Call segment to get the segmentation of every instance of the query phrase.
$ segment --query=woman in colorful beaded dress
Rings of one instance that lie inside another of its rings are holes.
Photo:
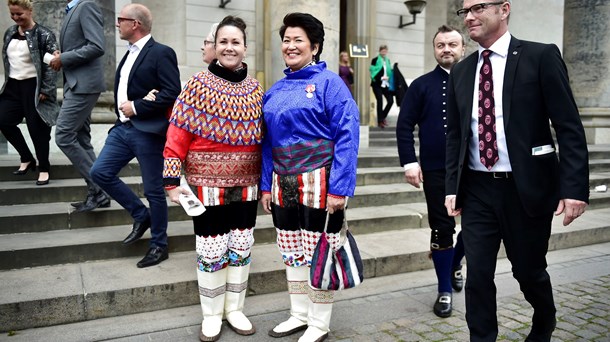
[[[282,55],[288,68],[284,70],[286,77],[274,84],[265,95],[263,109],[265,116],[266,131],[263,144],[263,169],[261,177],[262,205],[264,210],[272,214],[277,233],[277,243],[285,264],[291,307],[289,319],[270,330],[269,335],[273,337],[282,337],[307,329],[298,341],[303,342],[323,341],[328,336],[334,292],[317,290],[309,286],[309,268],[314,250],[325,227],[327,211],[330,215],[327,231],[328,241],[333,249],[338,249],[339,235],[343,221],[346,198],[354,195],[359,137],[359,110],[348,89],[337,74],[327,69],[325,62],[319,62],[324,40],[324,26],[317,18],[305,13],[292,13],[285,16],[279,32],[282,40]]]
[[[242,19],[228,15],[218,25],[214,42],[216,57],[205,71],[199,72],[190,78],[175,103],[170,121],[165,149],[164,183],[171,201],[178,203],[179,194],[189,192],[179,186],[181,170],[185,172],[186,179],[193,193],[199,198],[207,209],[202,215],[193,217],[197,256],[197,274],[203,318],[200,334],[201,341],[216,341],[220,336],[223,314],[231,328],[241,335],[249,335],[255,333],[255,328],[243,313],[243,309],[251,260],[250,251],[254,242],[253,229],[256,221],[261,163],[262,117],[262,107],[263,90],[258,81],[248,75],[247,65],[243,63],[246,49],[246,25]]]

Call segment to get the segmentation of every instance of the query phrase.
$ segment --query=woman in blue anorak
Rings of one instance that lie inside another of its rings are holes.
[[[271,337],[283,337],[306,329],[299,342],[323,341],[328,336],[334,292],[317,290],[309,286],[309,268],[314,250],[325,227],[327,211],[330,215],[327,232],[327,237],[333,249],[339,248],[339,235],[343,222],[346,199],[354,195],[359,137],[359,111],[348,88],[337,74],[326,69],[326,63],[318,61],[323,48],[324,34],[323,24],[309,13],[292,13],[285,16],[279,32],[282,40],[282,55],[288,68],[284,72],[286,77],[274,84],[264,96],[263,108],[266,131],[263,141],[263,166],[261,178],[262,204],[265,211],[272,214],[277,233],[277,243],[285,264],[291,305],[290,318],[269,331]]]

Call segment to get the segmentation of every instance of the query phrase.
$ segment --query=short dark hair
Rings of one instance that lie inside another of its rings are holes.
[[[434,36],[432,42],[434,46],[434,41],[436,37],[439,33],[446,33],[455,31],[459,33],[462,39],[462,45],[465,45],[465,41],[464,37],[461,33],[460,31],[453,27],[448,25],[441,25],[438,29]]]
[[[247,46],[246,41],[246,28],[247,26],[243,19],[240,18],[236,16],[229,15],[222,19],[220,23],[219,22],[214,35],[215,42],[218,36],[217,34],[220,29],[225,26],[232,26],[236,27],[241,30],[243,34],[244,46]]]
[[[314,55],[314,61],[319,62],[321,54],[323,50],[324,34],[325,36],[324,29],[322,22],[310,14],[306,13],[300,13],[296,12],[294,13],[290,13],[285,16],[283,20],[283,24],[279,31],[280,38],[284,38],[285,31],[289,27],[298,27],[304,30],[312,46],[314,45],[318,45],[318,49],[316,55]]]

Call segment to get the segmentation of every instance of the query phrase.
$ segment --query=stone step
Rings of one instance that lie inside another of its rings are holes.
[[[0,206],[24,204],[63,202],[71,202],[82,201],[85,197],[87,193],[85,182],[81,179],[57,179],[53,178],[47,186],[37,186],[33,180],[24,180],[20,177],[19,180],[0,182]],[[384,184],[402,181],[402,169],[398,166],[398,159],[390,157],[381,157],[377,158],[365,158],[368,167],[360,167],[357,171],[357,185],[360,186],[374,184]],[[144,189],[142,184],[138,166],[135,164],[133,170],[125,173],[126,174],[136,173],[130,176],[124,175],[121,178],[133,191],[141,197],[144,195]],[[390,163],[394,167],[386,167]],[[382,165],[375,167],[370,167],[374,165]]]
[[[69,223],[81,223],[83,227],[77,228],[71,227],[63,229],[50,218],[45,218],[44,213],[40,213],[36,216],[24,216],[20,221],[37,220],[43,222],[36,231],[24,228],[4,229],[4,234],[0,240],[0,270],[79,262],[142,255],[147,251],[149,232],[145,233],[144,237],[132,247],[123,246],[121,242],[131,229],[132,220],[124,210],[113,203],[113,207],[100,209],[84,214],[75,214],[68,218]],[[427,210],[421,189],[406,191],[401,188],[402,184],[396,184],[396,188],[391,190],[392,185],[361,187],[358,194],[350,202],[349,218],[351,228],[361,234],[368,234],[410,228],[427,227]],[[192,224],[190,218],[184,214],[181,207],[172,203],[170,207],[170,219],[168,231],[169,248],[173,252],[190,250],[194,243],[192,236]],[[270,215],[262,214],[257,219],[255,238],[258,243],[269,243],[275,241],[275,231]],[[610,204],[610,192],[591,192],[589,210],[608,208]],[[19,215],[12,227],[18,227]],[[54,205],[47,205],[44,209],[50,209]],[[418,197],[408,197],[409,193]],[[6,223],[0,226],[7,227]]]
[[[589,172],[592,173],[606,172],[610,171],[610,159],[591,159],[589,162]]]
[[[3,287],[0,296],[0,327],[5,331],[68,323],[199,304],[195,270],[195,251],[172,252],[169,259],[154,267],[139,269],[135,265],[141,256],[98,261],[0,271]],[[432,268],[432,262],[428,259],[429,229],[423,228],[364,234],[352,226],[364,263],[366,279]],[[610,241],[610,209],[591,210],[567,227],[563,227],[560,217],[555,218],[549,244],[549,250],[558,250]],[[247,290],[250,296],[282,291],[286,291],[284,267],[275,243],[264,244],[257,242],[252,251],[253,261]]]
[[[124,210],[109,209],[99,209],[91,213],[82,215],[89,216],[84,220],[87,225],[87,229],[67,229],[42,231],[33,233],[5,234],[0,241],[0,270],[79,262],[142,255],[147,251],[150,232],[146,232],[143,238],[132,246],[123,246],[122,241],[131,230],[131,221]],[[419,228],[427,226],[427,211],[424,203],[412,203],[372,207],[350,208],[349,215],[350,228],[362,234],[410,228]],[[188,216],[184,215],[185,220],[180,221],[170,220],[168,230],[168,241],[171,252],[186,251],[191,250],[194,245],[192,222]],[[259,215],[254,235],[257,242],[268,243],[275,241],[275,229],[270,215]],[[125,216],[124,224],[116,223],[108,226],[103,220],[89,217],[96,212],[111,211],[115,212],[107,216]],[[180,206],[171,205],[177,210],[183,211]],[[45,219],[39,215],[37,219]]]
[[[8,201],[13,203],[26,202],[26,204],[0,205],[0,234],[41,232],[51,230],[63,230],[116,225],[131,225],[132,219],[118,203],[112,200],[110,208],[100,208],[88,213],[75,213],[70,201],[82,200],[86,193],[84,186],[76,186],[72,184],[81,181],[67,180],[58,180],[41,189],[33,188],[31,184],[17,184],[10,187],[8,183],[0,183],[0,191],[3,195],[0,202]],[[400,169],[387,171],[385,167],[359,170],[359,181],[354,198],[350,199],[350,208],[382,206],[397,204],[424,202],[423,192],[403,182],[403,176]],[[176,221],[190,220],[181,207],[168,201],[169,221]],[[142,197],[143,193],[140,177],[126,177],[122,179]],[[263,215],[264,211],[259,206],[258,211],[259,215]],[[145,199],[141,200],[146,203]]]
[[[374,167],[397,166],[399,165],[398,157],[395,145],[394,148],[383,148],[363,149],[358,158],[358,168]],[[22,176],[16,176],[11,173],[19,168],[18,156],[14,155],[0,155],[0,182],[11,181],[9,182],[29,181],[36,180],[39,172],[31,172]],[[51,184],[54,180],[63,179],[83,179],[65,156],[57,154],[50,155],[51,171],[50,169]],[[121,177],[139,176],[140,172],[139,167],[135,159],[123,168],[120,174]]]

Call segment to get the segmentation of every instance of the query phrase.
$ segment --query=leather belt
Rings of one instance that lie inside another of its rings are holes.
[[[469,172],[478,177],[482,177],[494,179],[509,179],[513,178],[512,172],[492,172],[478,171],[470,170],[469,168]]]

